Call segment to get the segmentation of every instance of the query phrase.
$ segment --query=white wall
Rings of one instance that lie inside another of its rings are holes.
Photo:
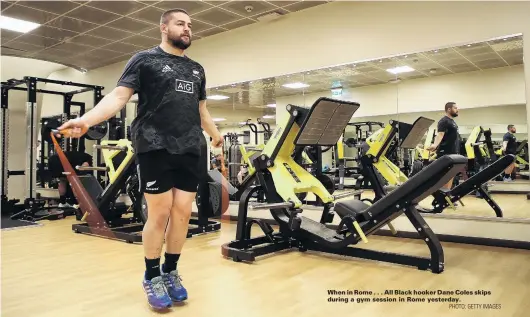
[[[202,39],[194,43],[189,50],[189,55],[203,64],[209,75],[209,86],[215,86],[303,71],[317,68],[399,54],[430,50],[435,48],[491,38],[508,34],[530,32],[530,22],[527,15],[530,10],[530,3],[520,2],[487,1],[487,5],[479,1],[457,2],[409,1],[382,2],[337,1],[292,14],[273,21],[260,23]],[[530,47],[527,41],[524,46]]]
[[[27,96],[26,92],[11,90],[9,94],[8,104],[9,108],[9,127],[8,170],[25,170],[26,166],[26,155],[27,151],[26,140],[26,106]],[[23,79],[24,76],[29,76],[45,78],[55,71],[66,68],[65,66],[59,64],[32,59],[22,58],[7,56],[1,56],[1,81],[4,82],[10,79]],[[20,199],[23,203],[26,187],[25,176],[11,176],[8,180],[8,197],[11,199],[15,198]],[[38,93],[37,98],[38,107],[37,112],[41,111],[43,95]],[[42,89],[44,84],[37,87]],[[18,86],[25,88],[25,85]]]

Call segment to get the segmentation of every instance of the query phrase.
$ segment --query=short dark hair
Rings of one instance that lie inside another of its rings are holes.
[[[455,104],[456,106],[456,103],[454,102],[447,102],[445,105],[445,110],[446,112],[451,109]]]
[[[514,127],[516,127],[512,124],[510,124],[509,126],[508,124],[507,130],[509,130]]]
[[[174,9],[168,10],[164,12],[161,16],[160,23],[162,24],[166,24],[169,22],[170,18],[170,16],[174,13],[183,13],[189,16],[188,12],[185,10],[180,8],[176,8]]]

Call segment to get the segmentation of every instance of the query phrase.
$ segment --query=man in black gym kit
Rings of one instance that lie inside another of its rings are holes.
[[[503,137],[502,151],[503,155],[510,155],[508,154],[516,155],[517,149],[517,143],[515,135],[516,131],[515,126],[511,124],[507,126],[508,131]],[[515,167],[515,162],[511,163],[505,170],[503,179],[505,182],[509,182],[513,181],[511,177],[513,170]]]
[[[447,155],[454,154],[459,154],[460,144],[460,138],[458,126],[454,120],[458,115],[458,108],[455,102],[449,102],[445,104],[445,116],[438,122],[437,131],[438,132],[434,142],[428,149],[430,151],[436,150],[437,158]],[[451,189],[453,181],[453,178],[443,187],[447,189]]]
[[[137,116],[131,126],[131,137],[137,157],[138,171],[142,191],[146,199],[149,215],[142,233],[146,268],[143,278],[143,285],[149,304],[156,309],[169,308],[175,302],[186,300],[188,296],[177,270],[177,262],[187,235],[189,220],[199,180],[201,141],[203,128],[212,139],[212,146],[221,148],[223,140],[206,107],[206,80],[203,66],[183,54],[191,44],[192,34],[192,22],[186,11],[180,9],[168,10],[161,16],[160,27],[162,39],[160,46],[136,53],[128,62],[116,88],[102,99],[97,106],[80,118],[69,121],[59,128],[65,136],[78,137],[87,132],[88,128],[113,116],[123,108],[134,93],[138,93]],[[159,266],[164,238],[166,243],[165,262]]]

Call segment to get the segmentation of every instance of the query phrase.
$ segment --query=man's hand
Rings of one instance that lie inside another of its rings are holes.
[[[211,143],[212,147],[218,148],[223,146],[224,140],[223,136],[219,133],[212,137],[212,141]]]
[[[431,144],[428,148],[427,146],[427,150],[430,152],[432,152],[436,150],[437,146],[435,144]]]
[[[85,134],[88,131],[89,127],[88,123],[87,123],[81,118],[75,118],[77,119],[72,119],[66,122],[58,128],[60,134],[66,137],[71,138],[79,138]]]

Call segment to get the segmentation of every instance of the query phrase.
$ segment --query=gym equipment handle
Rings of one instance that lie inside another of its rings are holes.
[[[25,175],[25,171],[23,170],[14,170],[12,171],[8,170],[7,173],[8,177],[10,176]]]
[[[120,151],[127,151],[127,147],[123,146],[104,145],[96,145],[98,144],[94,145],[94,148],[99,149],[117,150]]]
[[[295,205],[291,202],[282,202],[280,203],[258,204],[254,205],[249,205],[249,209],[253,210],[268,209],[287,208],[291,208]]]
[[[352,191],[343,193],[339,193],[339,194],[333,196],[335,200],[338,199],[344,198],[350,196],[359,195],[363,193],[363,190],[355,190],[357,191]]]
[[[83,166],[76,166],[76,169],[80,171],[100,171],[104,172],[108,171],[108,168],[106,167],[101,167]]]

